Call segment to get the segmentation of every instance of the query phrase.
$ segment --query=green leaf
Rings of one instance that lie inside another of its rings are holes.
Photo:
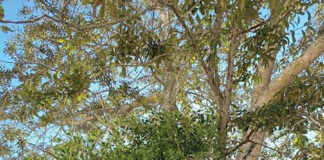
[[[314,29],[312,26],[308,26],[308,30],[309,29],[314,33],[316,33],[315,27]]]
[[[90,2],[90,0],[82,0],[81,4],[82,2],[82,5],[88,5]]]
[[[8,27],[4,26],[1,26],[1,30],[6,33],[10,31],[10,32],[14,31]]]
[[[258,12],[257,10],[252,7],[248,7],[248,9],[247,7],[244,16],[245,14],[245,20],[247,24],[247,25],[251,25],[253,20],[257,18],[258,18],[259,13]]]
[[[308,26],[312,23],[309,22],[306,22],[305,21],[304,26]]]
[[[4,10],[2,6],[0,6],[0,19],[1,21],[4,17]]]
[[[69,51],[68,54],[70,56],[72,56],[73,52],[76,51],[76,47],[72,46]]]
[[[85,95],[81,94],[77,96],[77,102],[79,102],[85,97],[83,96]]]
[[[59,38],[55,41],[59,43],[64,43],[65,41],[65,39],[63,38]]]
[[[308,17],[308,21],[311,21],[311,17],[312,19],[311,14],[308,10],[307,12],[306,12]]]
[[[296,42],[295,33],[295,32],[291,30],[292,37],[294,44]]]

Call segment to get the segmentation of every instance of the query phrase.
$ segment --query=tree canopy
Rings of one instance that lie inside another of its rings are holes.
[[[20,19],[4,19],[4,15],[9,11],[0,4],[0,26],[2,31],[10,35],[3,52],[10,56],[10,60],[0,60],[0,157],[23,159],[238,159],[323,159],[324,153],[324,56],[324,4],[322,0],[127,0],[36,0],[27,2],[19,13]]]

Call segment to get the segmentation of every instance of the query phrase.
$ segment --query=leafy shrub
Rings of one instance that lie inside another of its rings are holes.
[[[154,112],[144,116],[132,116],[123,120],[120,119],[116,120],[116,127],[111,128],[109,132],[106,136],[99,136],[100,131],[96,130],[91,131],[87,136],[82,136],[79,134],[74,134],[70,140],[55,147],[54,151],[57,159],[190,159],[218,157],[217,132],[217,124],[218,118],[216,114],[211,111],[207,113],[187,112],[183,113],[178,111],[166,112],[168,111],[163,111],[159,112]]]

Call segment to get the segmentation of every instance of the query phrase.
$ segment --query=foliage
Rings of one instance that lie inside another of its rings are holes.
[[[219,154],[217,151],[217,117],[213,112],[205,114],[196,112],[188,112],[182,113],[177,111],[173,112],[155,111],[153,113],[149,113],[144,116],[139,117],[135,115],[125,119],[117,118],[114,127],[110,129],[107,133],[102,134],[100,130],[96,129],[92,130],[85,136],[80,135],[77,133],[69,133],[69,141],[62,143],[62,139],[57,140],[60,144],[53,148],[53,153],[57,159],[195,159],[212,157],[216,158]]]
[[[255,153],[266,160],[271,157],[279,159],[299,158],[303,157],[316,159],[322,155],[321,150],[323,146],[323,53],[321,24],[324,19],[323,0],[302,1],[290,0],[220,0],[216,1],[202,0],[167,0],[163,1],[131,0],[38,0],[29,2],[21,11],[22,17],[16,21],[5,20],[4,15],[7,11],[0,2],[0,24],[23,24],[23,30],[1,25],[1,29],[12,37],[6,44],[5,53],[10,56],[10,60],[0,60],[6,64],[0,67],[0,144],[1,156],[8,159],[19,158],[98,159],[112,158],[137,159],[225,159],[240,156],[240,151],[253,140],[243,139],[249,132],[264,131],[266,141],[273,140],[273,148],[262,141],[250,146],[264,145],[262,154]],[[276,90],[268,89],[275,83],[288,84]],[[261,101],[268,95],[273,95],[269,101]],[[309,138],[309,133],[315,133],[317,138]],[[199,114],[191,110],[203,110]],[[280,81],[280,76],[289,78]],[[304,63],[296,63],[300,59]],[[294,72],[301,67],[301,71]]]

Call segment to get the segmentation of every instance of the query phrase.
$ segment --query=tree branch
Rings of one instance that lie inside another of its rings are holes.
[[[51,19],[52,20],[56,22],[58,22],[58,20],[54,18],[49,16],[46,14],[43,15],[39,17],[28,20],[18,21],[1,20],[0,19],[0,23],[7,23],[16,24],[20,24],[33,23],[41,20],[45,18]]]
[[[269,86],[263,93],[256,104],[256,107],[261,107],[273,100],[275,99],[275,95],[280,91],[286,86],[290,84],[297,75],[305,69],[312,63],[320,56],[324,53],[324,34],[321,35],[320,34],[314,44],[307,48],[302,55],[302,56],[297,59],[288,66],[283,71]]]
[[[306,116],[316,127],[320,129],[324,129],[324,125],[322,125],[320,121],[318,121],[311,116],[313,115],[305,114],[303,115]]]
[[[280,17],[279,18],[277,21],[278,22],[271,22],[272,18],[272,17],[269,18],[249,28],[245,30],[242,30],[236,34],[238,35],[250,32],[257,29],[258,28],[264,25],[265,24],[269,23],[273,25],[276,25],[284,20],[284,18],[288,16],[290,12],[290,10],[288,10],[284,13],[286,14],[284,14]]]
[[[228,64],[226,80],[226,84],[225,97],[228,101],[226,105],[229,105],[229,100],[231,99],[230,97],[232,92],[233,78],[234,59],[235,58],[238,47],[239,42],[238,44],[237,36],[236,31],[237,33],[237,26],[238,25],[234,24],[231,39],[228,56],[227,62]]]
[[[218,68],[214,68],[217,69],[215,72],[217,71],[217,73],[216,77],[212,75],[215,75],[212,73],[211,72],[209,68],[206,64],[205,62],[200,59],[199,60],[199,61],[203,68],[207,76],[207,80],[212,90],[213,95],[214,93],[215,99],[217,106],[218,111],[221,111],[223,97],[219,89],[219,85],[221,85],[216,82],[218,81],[215,81],[215,77],[217,79],[218,74]]]
[[[239,143],[233,148],[226,153],[228,155],[229,155],[237,150],[242,146],[250,141],[250,138],[253,133],[252,131],[249,131],[247,135],[245,136],[244,137],[241,141],[240,143]]]

